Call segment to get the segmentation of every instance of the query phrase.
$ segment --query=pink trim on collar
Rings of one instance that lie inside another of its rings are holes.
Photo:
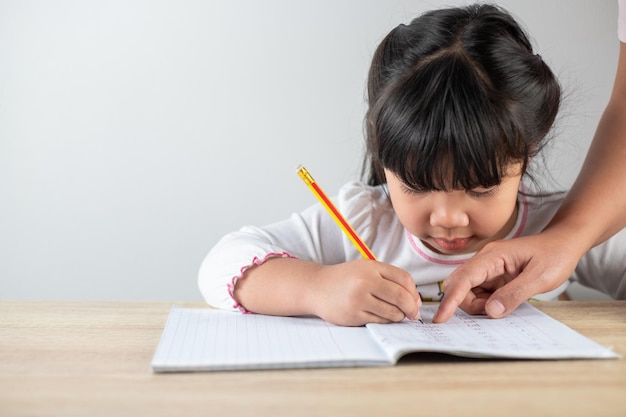
[[[234,296],[234,292],[235,286],[238,280],[242,278],[245,271],[251,267],[261,265],[271,258],[278,257],[297,258],[287,252],[278,253],[276,252],[270,252],[261,259],[255,256],[252,260],[251,263],[240,268],[239,274],[234,276],[229,284],[227,284],[228,293],[233,301],[234,302],[233,307],[239,309],[242,313],[247,314],[253,313],[238,303]]]

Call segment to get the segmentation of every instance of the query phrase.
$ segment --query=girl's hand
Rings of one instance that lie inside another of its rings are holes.
[[[370,322],[379,323],[399,322],[405,318],[414,319],[418,316],[418,310],[422,303],[412,278],[408,272],[394,266],[380,262],[363,259],[335,265],[323,265],[316,273],[312,283],[311,304],[315,314],[325,320],[335,324],[347,326],[359,326]]]

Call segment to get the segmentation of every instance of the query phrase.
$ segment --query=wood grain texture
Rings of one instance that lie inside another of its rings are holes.
[[[172,303],[158,302],[56,302],[0,301],[0,416],[262,416],[401,416],[405,415],[450,416],[526,415],[551,416],[626,416],[626,360],[511,361],[466,359],[432,354],[410,355],[392,367],[164,374],[153,374],[149,366]],[[626,356],[626,301],[559,301],[534,303],[538,308],[583,334]],[[203,306],[197,303],[176,303],[185,306]]]

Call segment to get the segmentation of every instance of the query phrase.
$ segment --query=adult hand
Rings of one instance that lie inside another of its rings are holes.
[[[519,306],[523,302],[535,295],[555,289],[570,277],[584,251],[573,239],[565,239],[564,235],[546,230],[541,234],[502,241],[491,242],[466,263],[455,270],[444,282],[442,287],[445,295],[433,320],[440,323],[445,322],[452,317],[457,306],[470,314],[486,314],[492,318],[504,317]]]

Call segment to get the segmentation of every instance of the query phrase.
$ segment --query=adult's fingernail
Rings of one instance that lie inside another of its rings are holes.
[[[499,317],[500,316],[505,312],[505,308],[503,304],[497,300],[492,300],[487,304],[486,309],[488,313],[493,316]]]

